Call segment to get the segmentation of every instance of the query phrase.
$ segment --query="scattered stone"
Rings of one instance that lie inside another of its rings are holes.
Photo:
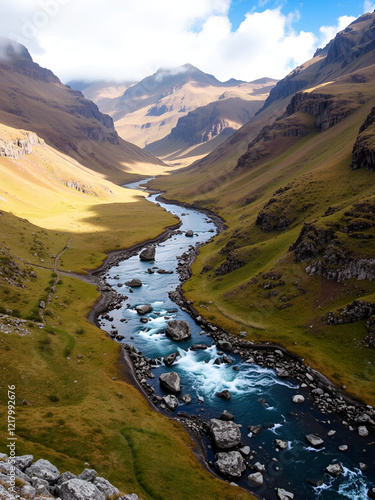
[[[14,465],[17,467],[21,470],[23,471],[27,468],[29,468],[32,464],[34,459],[33,455],[25,455],[16,457],[15,456]]]
[[[193,237],[194,235],[194,234],[193,230],[189,229],[185,234],[186,237]]]
[[[131,280],[126,282],[125,283],[126,286],[134,288],[141,287],[142,285],[142,283],[140,279],[137,279],[135,278]]]
[[[323,439],[320,438],[320,437],[313,434],[309,434],[305,436],[305,437],[307,441],[312,447],[317,448],[323,445],[324,443]]]
[[[179,353],[178,352],[174,352],[164,357],[163,360],[164,364],[168,367],[170,367],[174,362],[179,355]]]
[[[163,397],[163,400],[167,408],[173,411],[177,408],[178,404],[178,400],[177,400],[176,396],[172,395],[168,395]]]
[[[342,445],[338,447],[339,451],[342,452],[347,452],[348,450],[348,446],[346,445]]]
[[[305,399],[303,395],[294,395],[292,399],[293,403],[297,404],[301,404],[304,403]]]
[[[231,342],[224,340],[218,340],[217,343],[217,348],[220,350],[228,351],[232,351],[233,350],[233,346],[232,346]]]
[[[223,399],[230,400],[231,398],[231,394],[229,390],[226,389],[222,391],[216,393],[215,396],[219,397]]]
[[[222,474],[226,476],[239,478],[246,469],[245,461],[241,455],[238,451],[231,451],[229,452],[220,452],[215,455],[215,468]]]
[[[285,378],[289,377],[289,372],[284,368],[277,368],[276,371],[277,376],[280,378]]]
[[[294,498],[294,494],[283,489],[279,488],[277,490],[278,499],[281,500],[293,500]]]
[[[181,320],[173,320],[168,323],[166,331],[166,335],[176,341],[182,341],[187,339],[191,337],[191,332],[189,323],[185,321]]]
[[[172,393],[176,393],[180,392],[181,388],[181,383],[179,375],[175,372],[171,371],[173,372],[165,373],[161,374],[159,378],[160,384],[166,391]]]
[[[144,305],[139,305],[135,308],[138,314],[143,315],[148,313],[154,310],[153,309],[151,305],[152,304],[146,304]]]
[[[192,351],[205,350],[209,347],[208,346],[204,344],[193,344],[190,348]]]
[[[363,471],[367,469],[367,465],[364,463],[360,462],[359,465],[360,470]]]
[[[61,485],[59,494],[62,500],[105,500],[105,494],[98,489],[94,484],[86,482],[80,479],[71,479]]]
[[[368,436],[369,432],[366,426],[359,426],[358,428],[358,432],[359,436],[364,437]]]
[[[234,420],[234,415],[225,410],[221,413],[221,414],[219,418],[224,421],[230,421]]]
[[[246,457],[250,454],[251,450],[249,446],[244,446],[239,450],[241,454],[245,457]]]
[[[330,436],[332,436],[336,434],[336,431],[334,430],[330,430],[327,435]]]
[[[325,470],[325,471],[333,477],[339,477],[343,472],[343,468],[341,464],[339,463],[334,463],[336,464],[331,464],[326,467]]]
[[[120,491],[115,487],[107,480],[104,478],[100,477],[96,477],[96,478],[93,482],[93,483],[97,488],[100,492],[102,492],[106,497],[115,497],[120,495]]]
[[[39,459],[39,460],[26,469],[25,473],[31,477],[34,476],[47,481],[52,484],[56,482],[60,478],[60,473],[56,467],[48,461],[43,459]]]
[[[151,261],[155,259],[155,256],[156,250],[154,245],[151,245],[142,251],[139,256],[141,261]]]
[[[192,400],[192,398],[190,394],[186,394],[182,396],[181,395],[180,400],[185,404],[190,404]]]
[[[214,441],[216,445],[219,449],[229,449],[234,447],[240,444],[241,440],[241,435],[240,428],[233,422],[229,421],[225,421],[217,419],[210,419],[210,429],[213,436]]]
[[[248,480],[258,485],[262,485],[264,481],[263,475],[259,472],[254,472],[256,473],[253,473],[248,476]]]
[[[264,473],[265,471],[265,465],[260,463],[261,462],[256,462],[254,465],[254,469],[258,472]]]
[[[275,443],[279,449],[280,448],[282,450],[286,450],[288,447],[288,442],[280,439],[275,439]]]
[[[260,433],[261,431],[261,426],[255,425],[249,425],[248,428],[250,432],[254,435],[256,435]]]
[[[92,469],[88,469],[86,468],[78,477],[78,479],[88,482],[93,482],[97,476],[97,474],[96,470]]]

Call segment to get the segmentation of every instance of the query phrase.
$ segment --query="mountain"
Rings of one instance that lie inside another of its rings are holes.
[[[32,131],[52,146],[90,168],[117,182],[124,182],[131,177],[130,173],[158,173],[162,167],[162,163],[150,154],[120,138],[115,130],[112,118],[100,112],[96,104],[84,98],[80,91],[75,91],[64,85],[60,81],[52,72],[34,63],[27,49],[18,43],[5,39],[0,40],[0,122],[8,126]]]
[[[133,85],[126,83],[117,85],[98,83],[82,88],[82,82],[78,84],[85,96],[93,99],[103,112],[110,114],[115,122],[116,129],[121,137],[134,143],[161,158],[175,164],[186,164],[206,154],[247,121],[260,109],[276,81],[266,78],[249,83],[232,79],[226,82],[219,82],[214,76],[204,73],[188,63],[176,69],[160,69],[154,74]],[[121,96],[117,95],[121,87],[128,87]]]
[[[246,331],[248,340],[280,343],[339,385],[345,386],[350,394],[371,404],[375,402],[373,375],[367,368],[375,362],[375,317],[371,315],[375,307],[374,281],[375,195],[374,191],[375,147],[375,12],[362,16],[341,32],[324,48],[317,51],[312,59],[294,70],[275,86],[259,113],[205,158],[169,177],[153,181],[151,186],[164,190],[167,197],[210,209],[224,218],[227,229],[202,250],[192,269],[193,276],[184,287],[186,298],[192,301],[198,313],[205,317],[209,298],[210,319],[235,334]]]

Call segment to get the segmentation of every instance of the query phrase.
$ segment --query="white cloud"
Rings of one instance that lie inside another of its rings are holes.
[[[64,81],[77,78],[119,80],[138,80],[154,72],[160,67],[171,68],[190,63],[222,80],[232,78],[251,80],[265,76],[281,78],[295,66],[304,62],[311,57],[317,45],[317,40],[313,33],[293,30],[293,24],[298,20],[299,12],[282,13],[281,8],[267,9],[262,12],[250,11],[237,30],[233,32],[228,16],[231,0],[105,0],[12,0],[1,7],[0,33],[11,37],[27,46],[38,63],[53,70]],[[336,27],[323,27],[321,32],[322,40],[333,36],[345,21],[350,22],[351,18],[343,16]]]
[[[375,3],[368,0],[365,0],[364,5],[364,13],[373,12],[375,9]]]
[[[336,26],[322,26],[320,29],[321,38],[320,39],[320,46],[323,47],[329,43],[329,41],[333,39],[338,32],[343,30],[357,18],[353,17],[344,15],[338,18],[338,22]]]

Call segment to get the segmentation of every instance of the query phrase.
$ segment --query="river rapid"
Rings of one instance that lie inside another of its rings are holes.
[[[155,262],[142,262],[137,254],[106,271],[104,278],[124,299],[120,308],[107,311],[112,320],[99,317],[99,325],[109,333],[115,329],[123,338],[121,342],[133,345],[150,359],[162,358],[177,351],[180,355],[171,367],[167,367],[161,362],[151,370],[154,376],[147,381],[153,388],[156,395],[165,396],[165,392],[160,388],[159,377],[163,372],[174,371],[180,375],[182,388],[181,394],[189,393],[192,398],[191,404],[180,403],[175,411],[161,410],[172,417],[183,411],[191,415],[198,415],[205,420],[219,417],[224,409],[233,414],[235,423],[241,426],[242,443],[252,449],[246,460],[248,467],[237,484],[267,500],[277,498],[275,488],[282,488],[295,494],[294,499],[338,499],[365,500],[370,487],[375,487],[375,436],[369,424],[370,436],[360,437],[354,424],[352,429],[342,424],[342,419],[332,414],[323,414],[313,404],[309,392],[295,379],[278,377],[274,370],[245,361],[230,352],[231,364],[213,364],[220,354],[211,336],[200,327],[189,314],[173,303],[168,294],[181,284],[177,270],[178,258],[192,245],[205,244],[217,231],[215,224],[206,214],[189,208],[157,201],[158,194],[148,196],[149,203],[158,203],[181,220],[181,229],[165,241],[156,245]],[[184,320],[190,323],[192,338],[178,343],[164,335],[167,324],[172,319]],[[247,479],[255,470],[250,469],[257,462],[265,466],[263,485],[257,485]],[[338,461],[342,464],[344,473],[335,479],[325,473],[325,467]],[[323,447],[316,449],[308,445],[304,436],[311,433],[320,436],[324,441]],[[214,453],[210,439],[206,437],[204,441],[210,466],[214,472]],[[153,311],[143,316],[138,314],[134,306],[151,303]],[[142,280],[142,286],[131,290],[123,283],[135,278]],[[227,401],[214,395],[225,388],[231,392],[231,399]],[[299,405],[292,403],[292,396],[302,394],[306,401]],[[289,443],[284,451],[275,445],[275,438]],[[190,349],[192,344],[205,344],[208,349],[195,351]],[[260,434],[252,435],[248,425],[261,426]],[[142,181],[125,186],[135,190],[146,181]],[[194,237],[186,237],[185,232],[193,229]],[[348,445],[346,453],[338,450],[341,445]],[[172,274],[157,273],[161,269]],[[361,471],[360,463],[368,467]],[[147,322],[140,322],[141,318],[147,318]],[[207,297],[208,310],[210,301]]]

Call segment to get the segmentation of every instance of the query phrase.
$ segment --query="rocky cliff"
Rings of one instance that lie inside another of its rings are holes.
[[[0,137],[0,156],[8,157],[13,159],[17,159],[21,157],[25,154],[31,154],[33,151],[33,146],[44,143],[45,142],[38,138],[36,134],[32,133],[21,133],[20,131],[21,136],[18,138],[10,140],[5,140]]]
[[[353,148],[353,156],[350,167],[353,171],[364,167],[371,171],[375,171],[375,108],[374,106],[359,131],[359,133]]]

